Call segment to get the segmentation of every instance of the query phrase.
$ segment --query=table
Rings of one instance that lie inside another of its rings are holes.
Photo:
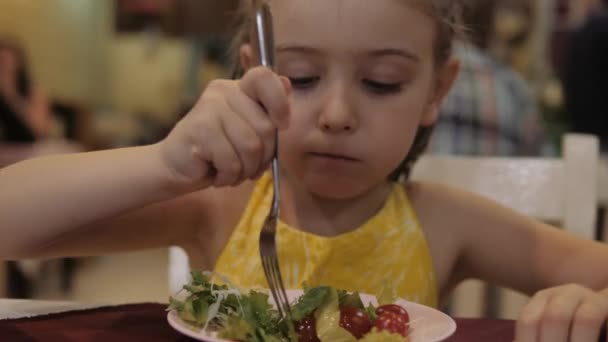
[[[13,341],[110,341],[114,342],[129,341],[187,342],[192,340],[179,334],[170,327],[166,321],[165,304],[148,303],[97,307],[93,308],[89,305],[65,302],[56,302],[5,300],[0,300],[0,340]],[[477,319],[457,319],[458,332],[446,342],[472,342],[479,341],[512,342],[514,323],[510,321]],[[19,319],[5,319],[10,317]]]
[[[0,320],[9,319],[14,319],[31,317],[76,310],[84,310],[97,308],[109,305],[106,303],[100,303],[90,304],[61,301],[24,300],[16,299],[0,299]]]

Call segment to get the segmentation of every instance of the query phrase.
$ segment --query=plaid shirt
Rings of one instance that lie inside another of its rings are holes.
[[[460,74],[451,91],[446,98],[430,142],[429,152],[437,154],[460,155],[509,156],[532,156],[541,154],[543,140],[539,123],[541,119],[533,96],[525,81],[510,68],[495,61],[474,46],[456,45],[455,52],[462,62]]]

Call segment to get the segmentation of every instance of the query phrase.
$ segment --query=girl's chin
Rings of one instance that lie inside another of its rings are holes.
[[[375,183],[368,179],[362,178],[346,177],[335,177],[328,175],[306,175],[301,178],[300,181],[310,193],[312,193],[322,198],[340,200],[348,199],[357,197],[369,191],[375,184]]]

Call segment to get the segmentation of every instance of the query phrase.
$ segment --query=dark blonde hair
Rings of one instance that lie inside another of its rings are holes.
[[[453,42],[461,27],[461,18],[462,1],[458,0],[403,0],[412,4],[434,19],[437,25],[437,33],[435,43],[435,64],[440,67],[447,62],[452,54]],[[242,45],[250,43],[252,30],[254,6],[261,0],[241,0],[235,18],[235,32],[231,47],[231,51],[233,70],[232,77],[236,79],[241,77],[244,72],[239,60],[239,50]],[[400,165],[388,178],[393,181],[404,180],[408,178],[414,164],[426,149],[433,130],[433,126],[421,126],[418,130],[412,146],[406,157]]]

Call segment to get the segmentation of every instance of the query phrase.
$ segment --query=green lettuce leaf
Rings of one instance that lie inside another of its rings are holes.
[[[279,320],[278,313],[269,302],[269,295],[262,293],[253,291],[247,296],[243,296],[241,299],[242,313],[245,320],[254,327],[263,329],[267,334],[274,334],[279,332]]]
[[[292,319],[295,321],[299,321],[303,319],[311,314],[318,308],[319,308],[324,301],[330,291],[329,287],[315,287],[317,288],[307,289],[305,292],[299,299],[297,303],[292,307]]]
[[[200,285],[207,286],[209,282],[209,277],[204,273],[200,271],[192,271],[191,273],[192,283],[191,285],[195,286]]]

